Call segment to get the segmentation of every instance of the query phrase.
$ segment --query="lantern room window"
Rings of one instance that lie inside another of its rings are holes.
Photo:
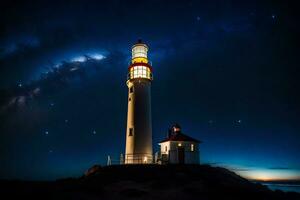
[[[150,68],[145,66],[135,66],[131,68],[129,73],[129,77],[130,79],[137,78],[141,78],[152,79],[152,76]]]
[[[147,58],[147,53],[148,49],[146,45],[137,45],[133,47],[132,50],[132,59],[140,57],[145,58]]]

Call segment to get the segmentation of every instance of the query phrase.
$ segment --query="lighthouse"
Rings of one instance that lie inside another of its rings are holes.
[[[127,87],[128,85],[128,107],[127,118],[126,141],[125,160],[125,164],[149,164],[153,162],[152,145],[152,134],[151,99],[151,83],[153,79],[152,72],[152,67],[149,61],[147,56],[148,50],[148,46],[140,40],[132,46],[132,55],[131,62],[128,68]]]

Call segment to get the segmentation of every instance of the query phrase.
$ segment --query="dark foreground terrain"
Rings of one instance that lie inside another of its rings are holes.
[[[204,200],[209,199],[237,199],[241,200],[246,199],[267,199],[265,200],[275,199],[300,200],[300,194],[296,193],[287,193],[279,191],[272,191],[263,185],[250,182],[230,171],[223,168],[213,167],[206,165],[171,165],[167,166],[155,165],[124,165],[120,166],[115,166],[105,167],[95,166],[88,171],[85,176],[75,179],[67,179],[50,182],[34,182],[12,181],[1,181],[0,184],[1,199],[38,199],[42,200],[47,199],[145,199],[200,199]]]

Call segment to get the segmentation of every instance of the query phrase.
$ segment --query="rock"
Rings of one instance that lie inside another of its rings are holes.
[[[99,172],[99,169],[100,171],[102,167],[99,165],[95,165],[93,166],[86,171],[84,175],[86,176],[90,176],[98,172]]]
[[[53,182],[44,182],[0,181],[0,188],[2,196],[9,195],[10,199],[18,198],[39,199],[103,199],[107,200],[122,199],[154,199],[161,200],[170,199],[174,200],[179,199],[211,199],[219,199],[268,200],[281,200],[285,199],[292,200],[300,200],[300,194],[275,191],[272,191],[258,183],[253,183],[242,177],[226,169],[218,167],[213,167],[206,165],[120,165],[103,167],[96,165],[87,170],[84,177],[70,179],[60,180]]]

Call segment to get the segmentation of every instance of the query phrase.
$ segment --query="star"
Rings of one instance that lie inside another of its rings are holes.
[[[92,134],[93,132],[94,136],[96,134],[96,130],[93,130]]]
[[[65,123],[68,123],[69,122],[68,119],[65,119]]]
[[[200,16],[197,16],[196,19],[198,21],[202,20],[201,19]]]
[[[50,102],[50,106],[53,107],[54,105],[53,101],[51,104]]]
[[[272,15],[272,19],[275,19],[277,17],[274,15]]]
[[[23,86],[21,82],[20,84],[19,82],[18,87],[22,87]]]
[[[48,135],[50,133],[47,131],[45,131],[45,134]]]

